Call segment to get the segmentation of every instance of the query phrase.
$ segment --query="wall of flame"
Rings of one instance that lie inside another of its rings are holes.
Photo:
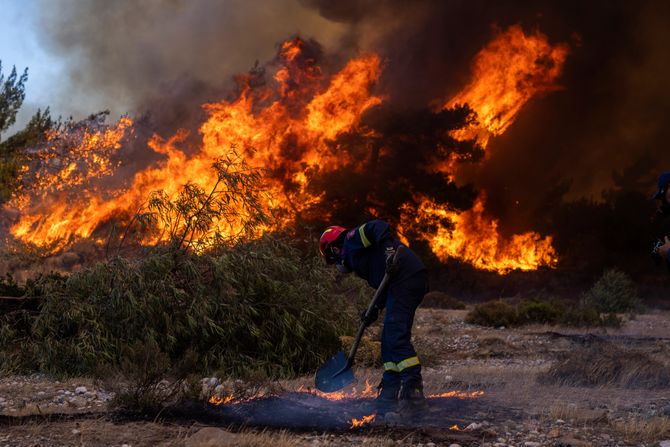
[[[342,134],[356,130],[364,114],[386,101],[383,95],[373,93],[383,71],[383,63],[376,54],[363,54],[348,61],[335,74],[325,74],[302,39],[297,37],[280,44],[276,60],[270,65],[272,81],[260,86],[253,74],[240,77],[240,90],[236,99],[203,105],[208,117],[200,126],[200,145],[194,153],[187,155],[182,146],[188,135],[185,130],[165,139],[155,135],[146,142],[150,149],[162,156],[159,162],[137,172],[120,187],[109,187],[104,180],[114,176],[121,160],[115,158],[119,149],[133,134],[133,120],[125,116],[115,124],[65,129],[50,135],[44,145],[33,150],[33,162],[24,177],[26,187],[18,192],[10,204],[18,216],[10,231],[15,239],[57,252],[83,239],[96,239],[96,232],[110,222],[127,220],[144,207],[152,191],[162,190],[169,196],[175,196],[184,184],[193,183],[207,190],[217,181],[211,164],[235,148],[250,166],[268,173],[262,180],[266,193],[263,206],[285,217],[274,223],[278,227],[289,224],[302,211],[323,199],[323,193],[309,188],[310,172],[331,172],[356,163],[347,153],[335,149],[329,143]],[[512,123],[525,104],[537,95],[554,90],[568,51],[565,45],[551,45],[542,33],[527,34],[516,25],[498,35],[476,55],[472,65],[472,79],[457,95],[440,101],[442,109],[466,104],[476,113],[477,121],[452,136],[462,140],[476,140],[485,149],[489,139],[504,132]],[[484,195],[480,195],[469,211],[458,213],[427,198],[401,207],[397,220],[399,232],[426,221],[441,222],[432,233],[421,235],[440,259],[458,258],[479,268],[503,273],[515,269],[529,270],[556,265],[558,259],[550,237],[531,232],[507,236],[500,234],[497,220],[486,215]],[[457,177],[458,165],[453,159],[438,162],[434,169],[451,178]],[[153,237],[143,241],[148,244],[161,243]],[[218,228],[223,232],[236,229]]]

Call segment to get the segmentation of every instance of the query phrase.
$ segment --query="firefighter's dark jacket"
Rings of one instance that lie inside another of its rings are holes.
[[[346,232],[341,255],[342,261],[346,267],[368,282],[371,287],[378,288],[385,274],[386,262],[385,250],[388,246],[396,249],[402,244],[393,234],[388,224],[380,220],[373,220]],[[394,276],[391,283],[401,281],[426,268],[416,254],[408,248],[404,248],[398,259],[399,266],[398,271]]]

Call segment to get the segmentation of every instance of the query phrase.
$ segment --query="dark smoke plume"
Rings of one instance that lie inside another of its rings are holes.
[[[365,1],[285,0],[269,2],[160,0],[151,2],[103,1],[82,2],[44,2],[43,24],[51,50],[71,58],[70,83],[62,88],[69,95],[78,91],[117,112],[152,111],[160,125],[188,124],[201,102],[224,97],[232,75],[250,68],[254,60],[270,60],[277,42],[297,32],[318,39],[329,52],[377,51],[387,60],[381,88],[396,103],[419,108],[457,92],[469,79],[469,64],[476,53],[499,30],[515,24],[547,34],[551,42],[569,42],[572,48],[561,83],[565,89],[531,102],[520,115],[517,123],[503,136],[491,142],[488,160],[470,174],[479,187],[485,188],[502,213],[517,201],[529,211],[541,206],[542,197],[563,181],[571,181],[570,197],[599,194],[602,189],[612,186],[612,171],[622,171],[644,156],[662,163],[669,130],[667,118],[670,107],[670,90],[664,85],[670,71],[666,50],[670,37],[670,4],[663,1],[605,1],[549,0],[529,2],[507,1]],[[135,110],[117,110],[131,105]],[[84,101],[80,107],[91,107]]]

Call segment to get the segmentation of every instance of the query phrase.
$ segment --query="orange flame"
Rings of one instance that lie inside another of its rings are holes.
[[[534,270],[541,266],[554,266],[558,261],[555,249],[553,248],[551,236],[542,237],[533,231],[513,236],[509,239],[503,239],[498,230],[498,222],[494,219],[487,218],[484,214],[485,195],[480,195],[471,209],[460,214],[437,206],[428,200],[422,202],[416,213],[405,213],[404,216],[416,216],[413,221],[403,221],[403,227],[408,227],[414,223],[448,219],[453,225],[452,229],[442,225],[434,234],[425,237],[431,246],[432,251],[444,262],[452,256],[469,263],[477,268],[505,273],[515,269],[526,271]]]
[[[377,393],[371,384],[366,379],[364,389],[360,390],[355,386],[349,391],[341,391],[326,393],[320,391],[316,389],[307,389],[301,385],[297,390],[297,392],[305,392],[328,400],[335,401],[350,399],[371,398],[376,397]]]
[[[467,399],[475,399],[483,396],[486,393],[483,391],[476,391],[468,392],[456,390],[437,394],[429,395],[428,398],[456,398],[464,400]]]
[[[501,134],[511,125],[522,108],[529,100],[540,93],[556,89],[555,81],[561,73],[568,51],[567,46],[562,44],[552,46],[540,32],[530,35],[525,34],[520,26],[513,26],[499,35],[476,55],[473,65],[473,79],[463,90],[445,103],[445,108],[467,103],[477,116],[477,122],[452,134],[458,140],[476,139],[484,149],[487,145],[490,137]],[[550,236],[543,237],[535,232],[528,232],[505,239],[498,230],[498,221],[484,216],[485,195],[480,194],[471,209],[460,214],[440,207],[425,198],[416,209],[406,208],[402,225],[406,229],[415,223],[437,222],[437,232],[425,236],[435,254],[443,261],[453,257],[469,263],[478,268],[503,273],[517,269],[525,271],[534,270],[541,266],[553,267],[558,263],[558,258]],[[445,160],[441,167],[446,172],[453,172],[454,165],[453,160]],[[439,223],[448,220],[454,228]]]
[[[359,428],[374,421],[376,416],[376,412],[371,414],[367,416],[364,416],[360,419],[352,418],[351,421],[351,429],[355,428]]]
[[[561,72],[568,53],[568,46],[563,44],[552,46],[544,35],[538,32],[528,35],[517,25],[500,34],[478,53],[473,64],[473,80],[458,94],[446,102],[445,107],[451,107],[461,104],[467,104],[477,114],[477,123],[456,133],[456,137],[460,140],[478,138],[484,148],[487,144],[490,136],[500,135],[511,125],[524,105],[537,94],[557,89],[555,82]]]
[[[157,153],[165,155],[165,159],[156,166],[137,172],[129,188],[107,191],[107,197],[102,197],[98,191],[82,191],[84,196],[72,201],[64,200],[61,195],[52,194],[46,202],[38,194],[15,204],[22,212],[19,221],[10,228],[13,236],[22,241],[44,247],[51,247],[56,251],[77,240],[90,237],[99,226],[113,219],[133,216],[153,191],[163,190],[168,196],[175,196],[182,186],[189,183],[197,185],[208,191],[217,183],[217,176],[212,167],[216,160],[229,154],[232,146],[242,147],[244,159],[252,167],[283,173],[284,178],[265,178],[267,193],[263,206],[269,210],[284,209],[294,214],[320,198],[304,191],[306,180],[305,172],[314,169],[329,171],[348,162],[346,158],[329,150],[326,141],[355,126],[366,110],[381,102],[381,98],[370,95],[369,90],[380,74],[380,60],[375,54],[350,60],[341,71],[331,78],[329,85],[319,90],[320,71],[311,66],[304,70],[310,73],[296,86],[280,85],[280,96],[290,96],[289,89],[303,89],[306,96],[313,95],[298,112],[278,99],[259,110],[255,110],[254,98],[268,99],[274,93],[270,90],[255,96],[246,87],[236,101],[205,105],[210,118],[201,126],[202,144],[199,151],[189,158],[179,147],[188,134],[181,132],[166,140],[153,136],[148,145]],[[124,131],[130,124],[129,120],[123,120],[104,132],[113,131],[116,140],[103,132],[84,140],[85,152],[94,148],[99,152],[110,146],[116,148]],[[281,84],[293,69],[293,64],[302,50],[302,41],[297,38],[284,44],[280,52],[284,65],[278,68],[275,78]],[[66,187],[63,180],[72,176],[76,168],[67,166],[56,175],[42,179],[49,184],[46,189]],[[212,229],[224,234],[235,234],[244,222],[229,228],[221,222],[221,227]],[[293,182],[295,187],[288,198],[281,181]],[[144,243],[153,244],[161,241],[149,237]],[[296,150],[295,156],[281,156],[291,150]]]
[[[216,405],[224,405],[232,403],[237,403],[238,401],[231,395],[219,397],[215,395],[213,395],[209,398],[208,402],[211,404]]]
[[[124,118],[114,125],[83,132],[77,144],[70,144],[69,158],[56,151],[50,142],[68,139],[66,134],[54,134],[39,152],[49,162],[47,170],[38,170],[32,191],[20,191],[11,204],[20,211],[19,219],[9,230],[17,240],[58,251],[79,240],[96,237],[95,232],[111,222],[126,222],[142,209],[151,193],[160,190],[173,198],[185,184],[194,184],[209,192],[218,179],[211,165],[237,147],[248,166],[272,173],[263,178],[265,191],[262,207],[284,217],[276,223],[282,225],[322,199],[321,192],[307,190],[310,172],[330,172],[353,162],[327,144],[339,135],[356,129],[363,114],[384,100],[370,92],[382,72],[378,55],[365,55],[352,59],[338,72],[327,79],[315,62],[305,55],[305,42],[295,37],[281,44],[269,85],[251,87],[251,76],[238,78],[245,84],[237,99],[204,105],[209,118],[200,126],[201,146],[189,156],[181,148],[188,134],[183,130],[166,140],[154,135],[147,144],[153,151],[163,156],[162,160],[139,172],[129,181],[114,187],[100,183],[112,177],[120,165],[113,156],[132,132],[132,120]],[[541,33],[526,35],[517,25],[499,35],[476,56],[473,66],[473,81],[443,107],[467,102],[477,114],[480,124],[458,134],[457,138],[478,138],[485,146],[490,136],[499,134],[509,127],[525,103],[539,93],[553,89],[567,54],[565,45],[552,46]],[[427,199],[416,208],[403,207],[400,227],[426,222],[452,221],[454,228],[439,223],[434,233],[424,235],[439,258],[456,257],[481,268],[502,272],[517,269],[529,270],[556,264],[556,256],[550,237],[541,238],[537,233],[525,233],[506,240],[499,235],[497,222],[483,216],[485,198],[481,196],[471,210],[460,214],[442,209]],[[241,209],[236,222],[213,222],[211,232],[236,235],[244,223],[245,216]],[[162,243],[160,227],[158,234],[144,236],[143,244]],[[453,160],[446,160],[438,169],[453,171]]]

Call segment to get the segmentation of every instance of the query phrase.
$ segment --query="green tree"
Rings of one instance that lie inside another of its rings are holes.
[[[25,160],[25,151],[28,146],[40,140],[43,136],[45,131],[52,127],[54,123],[50,116],[48,108],[43,112],[39,109],[24,128],[3,141],[3,134],[16,122],[16,118],[25,98],[25,87],[28,77],[28,72],[26,68],[20,76],[14,66],[11,72],[6,78],[2,71],[2,64],[0,60],[0,204],[8,200],[18,181],[20,169]]]

